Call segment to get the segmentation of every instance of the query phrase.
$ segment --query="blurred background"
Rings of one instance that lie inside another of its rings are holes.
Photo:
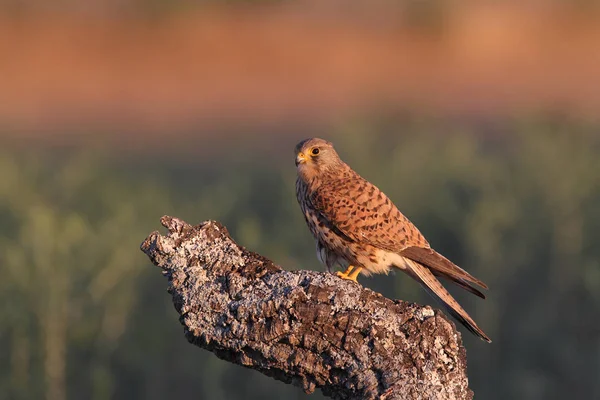
[[[214,218],[227,225],[234,239],[288,269],[321,269],[295,198],[294,144],[309,136],[332,139],[343,159],[385,191],[424,233],[434,247],[490,285],[487,301],[452,290],[494,342],[489,346],[461,329],[467,350],[469,381],[478,399],[600,399],[600,27],[600,5],[595,0],[477,2],[438,1],[243,1],[91,0],[81,1],[1,0],[0,9],[0,399],[308,399],[300,390],[221,360],[187,343],[161,274],[138,249],[165,213],[195,223]],[[432,303],[419,286],[400,273],[389,277],[362,278],[362,284],[393,298]]]

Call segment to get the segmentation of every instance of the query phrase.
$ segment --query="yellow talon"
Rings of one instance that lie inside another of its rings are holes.
[[[337,271],[336,274],[339,277],[343,279],[349,279],[349,276],[352,271],[354,267],[351,265],[350,264],[344,272]]]
[[[356,282],[357,282],[357,278],[359,275],[362,269],[362,267],[355,267],[349,277],[352,280]]]
[[[360,273],[362,269],[362,267],[355,267],[351,265],[343,272],[337,271],[336,274],[339,278],[350,280],[358,283],[357,278]]]

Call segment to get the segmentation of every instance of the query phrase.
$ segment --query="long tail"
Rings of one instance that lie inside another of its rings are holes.
[[[413,260],[406,259],[408,269],[404,270],[421,284],[426,291],[435,299],[441,303],[450,315],[460,322],[471,332],[487,342],[491,343],[491,339],[485,334],[483,330],[479,328],[475,322],[443,286],[430,270],[426,267]]]

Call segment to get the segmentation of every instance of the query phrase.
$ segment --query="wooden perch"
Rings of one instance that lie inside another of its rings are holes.
[[[285,271],[262,256],[238,246],[221,224],[210,220],[194,227],[176,218],[165,216],[160,220],[170,233],[165,237],[154,231],[142,244],[141,248],[154,264],[162,268],[170,283],[169,290],[189,342],[215,353],[219,358],[257,370],[276,379],[302,387],[309,394],[319,387],[325,395],[335,399],[472,399],[473,393],[468,387],[466,372],[466,353],[456,328],[441,312],[402,301],[394,301],[350,281],[340,279],[329,273],[309,271]]]

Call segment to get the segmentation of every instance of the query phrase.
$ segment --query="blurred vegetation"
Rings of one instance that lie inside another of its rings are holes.
[[[258,152],[236,152],[236,161],[229,159],[227,149],[215,147],[211,159],[184,163],[171,159],[107,154],[80,150],[62,152],[4,149],[0,154],[0,383],[0,399],[132,398],[147,399],[183,398],[224,399],[307,398],[300,390],[222,361],[187,344],[166,290],[166,281],[139,250],[139,243],[156,228],[163,213],[178,216],[193,224],[212,218],[225,222],[236,241],[291,269],[318,269],[313,240],[303,222],[295,200],[292,149],[298,137],[273,157]],[[598,129],[551,117],[472,127],[420,119],[378,118],[348,122],[331,136],[343,158],[360,173],[383,189],[420,228],[434,247],[489,284],[488,300],[481,301],[453,291],[495,342],[489,346],[466,333],[470,381],[478,399],[533,399],[600,398],[600,246],[600,139]],[[430,303],[425,293],[408,278],[398,273],[391,277],[362,278],[362,283],[391,297]]]

